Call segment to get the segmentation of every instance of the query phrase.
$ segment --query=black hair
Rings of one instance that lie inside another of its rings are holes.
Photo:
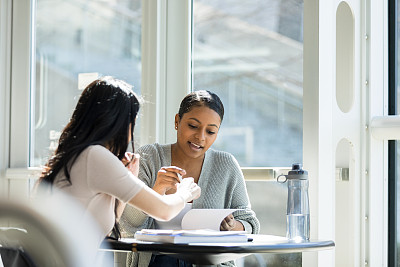
[[[83,150],[92,145],[97,145],[108,146],[111,152],[121,160],[128,148],[128,139],[129,125],[131,128],[132,151],[134,151],[133,138],[133,132],[136,119],[140,104],[138,99],[132,90],[132,86],[123,81],[107,76],[96,80],[89,84],[82,93],[79,99],[70,121],[63,130],[60,138],[58,146],[53,157],[47,163],[46,168],[41,178],[52,185],[59,171],[63,170],[66,178],[70,183],[70,175],[67,166],[75,160]]]
[[[194,91],[185,96],[181,102],[178,114],[180,119],[182,119],[183,115],[191,111],[193,107],[198,107],[205,106],[215,111],[219,115],[222,123],[224,115],[224,107],[222,102],[218,96],[214,93],[207,90],[200,90],[198,91]]]
[[[101,145],[108,148],[113,154],[121,160],[127,151],[129,138],[128,135],[130,126],[132,151],[134,151],[133,133],[136,119],[140,106],[139,99],[132,90],[132,86],[125,82],[109,76],[105,76],[94,81],[88,85],[82,93],[79,99],[72,116],[69,122],[62,132],[60,137],[58,146],[53,156],[49,159],[39,180],[39,183],[43,181],[53,186],[56,177],[60,171],[63,171],[67,181],[71,184],[70,175],[70,168],[78,156],[88,147],[92,145]]]

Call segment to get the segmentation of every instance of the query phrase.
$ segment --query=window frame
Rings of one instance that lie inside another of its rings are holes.
[[[29,155],[30,123],[31,96],[30,92],[31,72],[31,59],[33,49],[31,41],[32,31],[32,16],[34,16],[34,5],[35,1],[25,0],[20,1],[12,1],[12,29],[11,78],[11,101],[10,105],[11,109],[10,114],[10,142],[9,163],[11,168],[24,167],[29,165]]]
[[[146,103],[141,111],[143,121],[155,122],[147,124],[142,123],[140,145],[157,142],[162,143],[171,143],[176,141],[176,133],[174,129],[174,119],[175,115],[178,111],[181,99],[191,90],[191,0],[182,2],[180,1],[164,1],[151,0],[147,1],[142,1],[143,19],[142,38],[142,94],[145,99]]]
[[[397,199],[398,195],[397,188],[397,175],[398,171],[396,166],[398,158],[397,155],[397,140],[389,140],[388,143],[388,216],[388,266],[395,266],[399,260],[397,255],[398,251],[397,238],[399,232],[397,228],[397,216],[398,212]],[[397,61],[398,57],[398,48],[396,44],[398,37],[397,16],[399,15],[397,11],[397,0],[389,0],[388,3],[388,68],[388,85],[389,83],[388,92],[389,95],[388,100],[389,110],[388,115],[397,115],[397,87],[398,77],[397,73],[398,69]]]
[[[32,182],[29,173],[30,171],[28,167],[30,158],[29,151],[29,144],[31,135],[30,130],[31,117],[30,112],[31,104],[30,85],[32,72],[31,71],[31,56],[34,48],[31,44],[35,41],[31,39],[33,27],[32,20],[34,13],[35,1],[31,0],[12,1],[8,0],[4,5],[7,12],[5,22],[2,17],[2,23],[6,24],[8,41],[2,48],[10,52],[10,58],[6,59],[5,70],[7,74],[6,83],[4,89],[9,98],[6,100],[9,113],[5,123],[5,127],[8,131],[8,139],[5,139],[5,148],[8,153],[6,156],[5,176],[2,180],[6,196],[10,198],[29,198]]]
[[[9,101],[11,93],[10,87],[11,85],[11,72],[10,68],[11,64],[11,50],[12,14],[11,16],[12,9],[12,5],[9,0],[5,0],[1,2],[0,11],[0,105],[1,109],[0,114],[0,128],[5,130],[0,132],[0,170],[3,170],[7,168],[9,163],[8,157],[9,153],[9,145],[10,119],[10,105]],[[4,196],[8,196],[8,192],[7,181],[2,176],[0,171],[0,195]]]

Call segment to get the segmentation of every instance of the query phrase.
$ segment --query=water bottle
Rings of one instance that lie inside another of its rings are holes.
[[[309,207],[308,188],[309,184],[308,177],[308,172],[302,169],[301,164],[297,163],[292,164],[292,170],[288,172],[288,175],[279,175],[277,178],[278,182],[284,183],[287,182],[288,188],[287,211],[287,237],[289,240],[300,241],[305,241],[309,240],[310,236],[310,216]],[[279,177],[285,177],[284,180]]]

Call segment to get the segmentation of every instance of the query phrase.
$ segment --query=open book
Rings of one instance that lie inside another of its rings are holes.
[[[209,229],[219,231],[222,220],[227,216],[238,209],[190,209],[190,206],[185,208],[183,211],[170,221],[166,222],[156,221],[156,225],[158,229],[177,230],[182,230],[180,229],[188,230]]]
[[[224,231],[206,230],[208,229],[200,230],[172,230],[150,229],[143,229],[135,233],[135,239],[141,241],[157,242],[170,243],[232,243],[247,242],[248,238],[245,231]]]
[[[166,222],[156,221],[156,225],[158,229],[144,229],[135,233],[135,239],[142,241],[178,243],[195,243],[238,242],[247,242],[248,239],[245,231],[220,231],[220,225],[225,217],[237,210],[238,209],[191,209],[191,205],[188,204],[183,211],[170,221]]]

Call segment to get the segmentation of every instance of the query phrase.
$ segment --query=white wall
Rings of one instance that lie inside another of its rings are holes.
[[[387,114],[387,8],[386,1],[342,1],[334,0],[328,1],[306,0],[304,6],[304,123],[303,127],[304,167],[310,171],[311,231],[312,238],[337,240],[337,250],[320,253],[316,256],[306,254],[303,261],[305,266],[360,266],[366,264],[370,266],[387,266],[387,142],[373,138],[368,128],[373,117]],[[349,181],[335,181],[335,167],[341,167],[343,158],[347,158],[345,165],[350,171]],[[341,68],[349,68],[347,64],[352,64],[352,77],[339,77]],[[340,49],[342,42],[351,42],[355,52]],[[339,6],[345,4],[349,7],[346,17],[337,12]],[[336,29],[344,21],[350,24],[336,33]],[[344,140],[348,150],[338,149],[339,145]],[[341,109],[343,103],[350,107],[346,110]],[[351,31],[354,39],[347,37]],[[348,101],[348,96],[353,96],[353,101]],[[350,54],[354,60],[347,61]],[[348,78],[350,82],[342,82]],[[348,216],[342,219],[338,216]]]

